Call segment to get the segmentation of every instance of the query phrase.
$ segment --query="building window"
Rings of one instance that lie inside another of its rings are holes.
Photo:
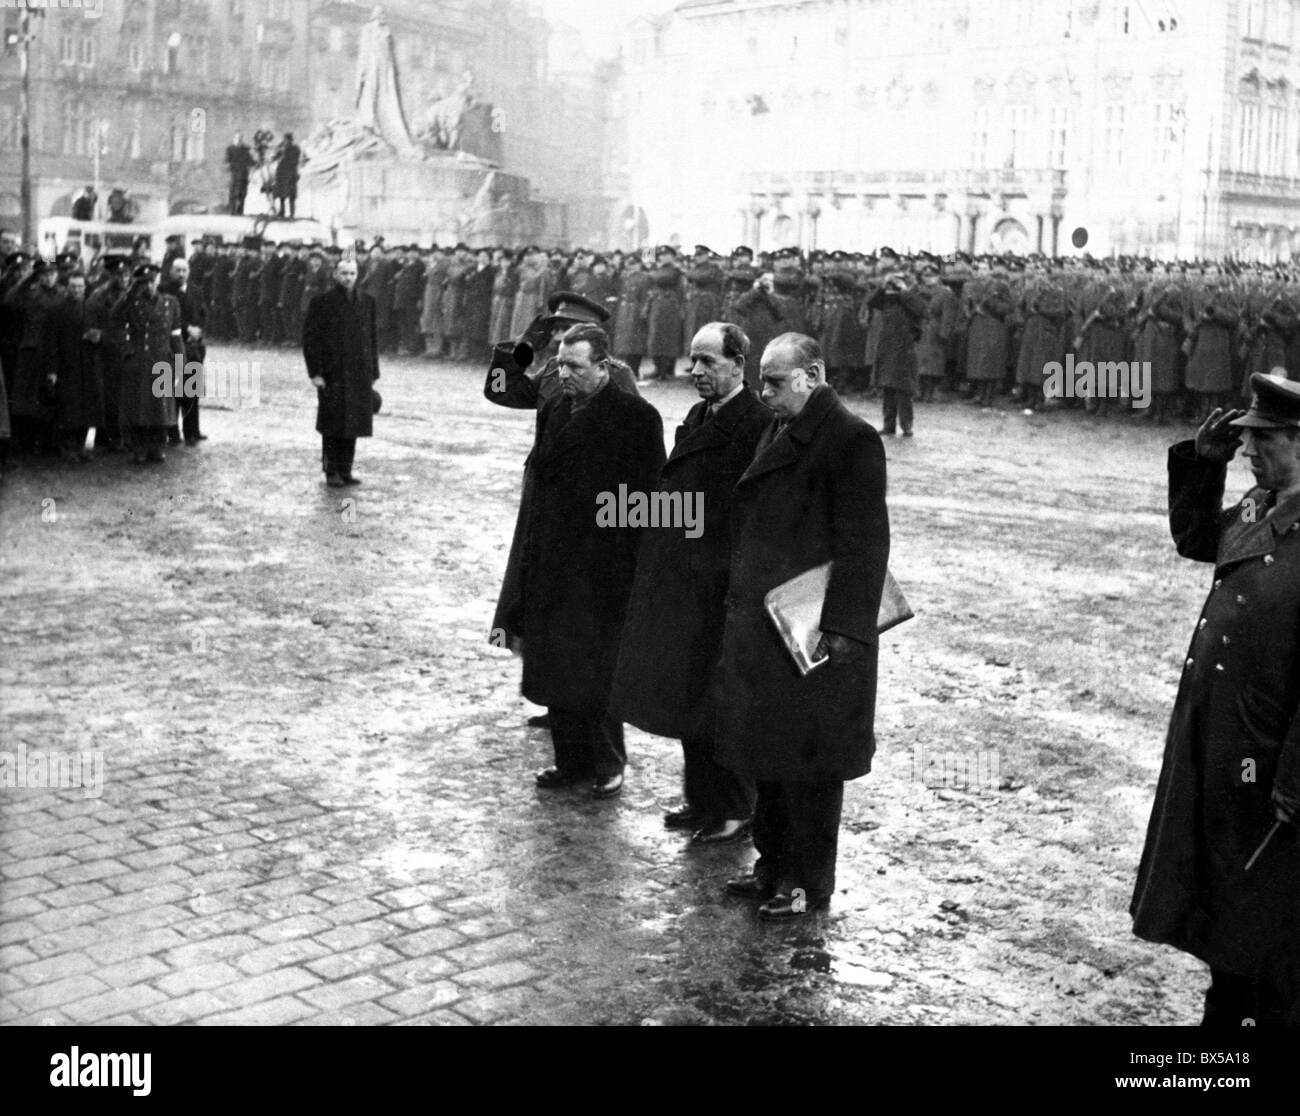
[[[280,20],[288,19],[288,4],[287,0],[268,0],[267,9],[267,19]]]
[[[18,119],[15,107],[10,105],[0,105],[0,150],[8,150],[15,149],[18,145]]]
[[[976,169],[988,169],[989,142],[991,127],[990,120],[991,114],[989,108],[985,107],[976,110],[974,117],[973,138],[971,160],[972,167]]]
[[[1240,105],[1240,121],[1238,137],[1237,170],[1248,173],[1258,173],[1257,153],[1257,144],[1259,117],[1259,104],[1251,102],[1245,102]]]
[[[328,38],[329,50],[333,53],[338,53],[342,52],[343,46],[343,30],[341,26],[333,25],[329,29]],[[638,47],[643,44],[637,43]]]
[[[281,91],[287,91],[290,87],[290,71],[287,59],[281,58],[275,62],[274,66],[275,88]]]
[[[90,153],[88,112],[84,102],[70,102],[65,105],[62,153],[66,155],[84,155]]]
[[[143,69],[144,54],[142,46],[139,41],[132,41],[128,44],[127,53],[127,65],[129,70],[135,73],[140,73]]]
[[[1065,106],[1051,106],[1050,113],[1049,142],[1049,165],[1055,169],[1065,169],[1067,156],[1070,109]]]
[[[1024,167],[1030,163],[1030,126],[1031,108],[1026,105],[1016,105],[1008,109],[1009,151],[1009,166],[1014,167]]]
[[[1280,176],[1285,173],[1285,154],[1286,112],[1283,106],[1268,106],[1266,120],[1265,162],[1264,173],[1269,175]]]
[[[1112,167],[1122,167],[1124,162],[1125,134],[1125,120],[1126,108],[1124,104],[1112,103],[1105,107],[1105,125],[1104,140],[1105,162]]]
[[[1131,26],[1131,6],[1126,3],[1117,3],[1114,8],[1114,25],[1116,34],[1129,35]]]
[[[1154,142],[1153,146],[1156,166],[1167,167],[1177,161],[1179,157],[1181,130],[1181,111],[1171,102],[1157,102],[1154,106]]]
[[[79,42],[79,53],[78,60],[80,65],[84,67],[93,67],[95,63],[95,40],[88,36],[82,36]]]
[[[59,61],[61,65],[70,65],[75,64],[76,59],[75,52],[75,43],[72,34],[65,34],[60,36],[59,45]]]
[[[1245,0],[1243,7],[1243,33],[1246,38],[1262,38],[1264,21],[1263,0]]]
[[[273,87],[274,77],[272,60],[268,57],[262,57],[259,63],[259,73],[258,84],[263,88],[269,89]]]

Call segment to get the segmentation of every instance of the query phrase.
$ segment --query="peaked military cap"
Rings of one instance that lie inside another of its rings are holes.
[[[1246,415],[1232,421],[1231,426],[1263,429],[1300,428],[1300,384],[1261,373],[1251,375],[1250,383],[1253,393],[1252,403]]]
[[[580,323],[604,324],[610,317],[609,311],[594,301],[582,295],[572,292],[558,292],[548,299],[547,306],[552,320],[562,320]]]

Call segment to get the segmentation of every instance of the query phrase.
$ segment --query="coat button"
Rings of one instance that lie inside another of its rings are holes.
[[[1272,554],[1264,556],[1263,561],[1266,566],[1274,564],[1275,558]]]
[[[1218,589],[1222,583],[1222,579],[1216,579],[1213,584],[1213,589]]]
[[[1208,619],[1202,618],[1199,622],[1198,626],[1198,630],[1202,630],[1208,625]]]
[[[1246,599],[1244,595],[1238,594],[1235,598],[1236,603],[1239,605],[1243,605],[1246,603]]]
[[[1185,664],[1185,669],[1189,668],[1193,665],[1194,661],[1193,657],[1187,657]]]
[[[1215,663],[1215,670],[1221,672],[1225,670],[1224,666],[1219,663]]]
[[[1222,638],[1222,642],[1224,646],[1230,645],[1230,640],[1229,636],[1225,635]]]

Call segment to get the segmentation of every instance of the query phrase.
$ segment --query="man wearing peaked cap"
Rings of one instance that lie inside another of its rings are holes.
[[[184,356],[180,306],[173,296],[158,292],[159,267],[151,263],[141,263],[132,268],[130,286],[112,308],[111,319],[119,329],[122,348],[120,409],[119,419],[133,449],[136,463],[162,462],[168,429],[177,423],[177,387],[174,374],[175,358]],[[154,371],[159,364],[168,370],[164,375]]]
[[[1182,668],[1145,845],[1130,908],[1136,936],[1196,955],[1211,969],[1203,1025],[1223,1027],[1300,1025],[1300,846],[1294,825],[1300,814],[1300,573],[1300,385],[1255,373],[1249,412],[1214,410],[1192,440],[1175,444],[1168,453],[1170,526],[1180,556],[1214,564],[1213,582]],[[1256,483],[1233,507],[1221,507],[1229,464],[1241,446]]]

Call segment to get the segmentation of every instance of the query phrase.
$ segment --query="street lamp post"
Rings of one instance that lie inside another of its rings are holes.
[[[20,71],[21,77],[19,107],[20,153],[20,204],[22,227],[22,243],[25,248],[35,244],[35,233],[32,206],[30,134],[30,66],[29,53],[31,36],[29,9],[24,5],[20,12],[19,35]]]

